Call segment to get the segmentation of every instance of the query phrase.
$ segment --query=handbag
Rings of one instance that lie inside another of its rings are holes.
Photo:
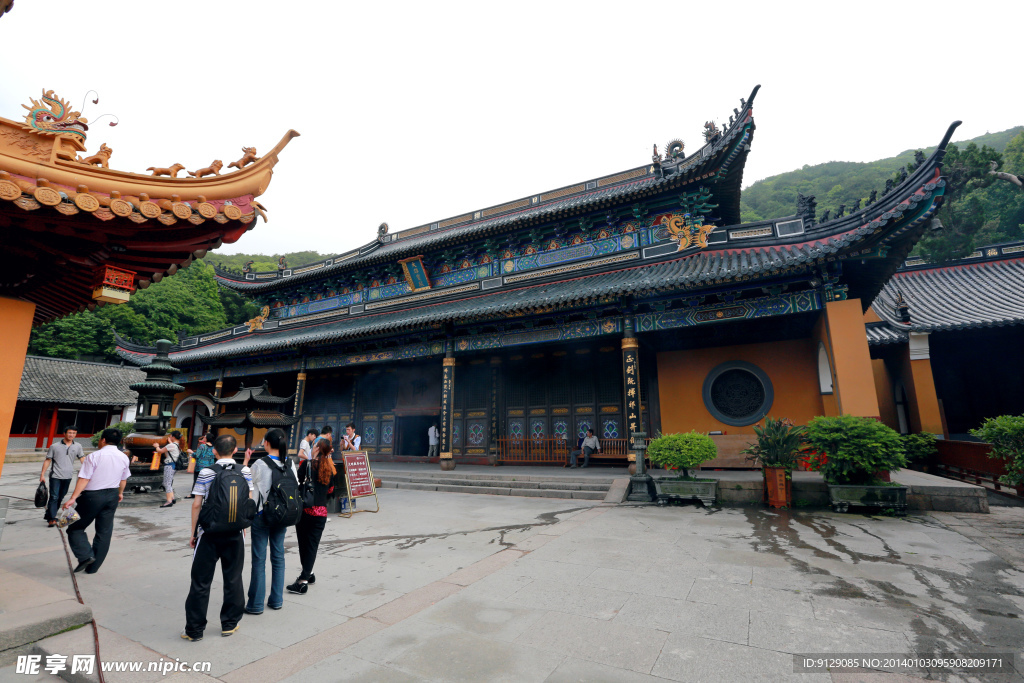
[[[40,481],[35,493],[34,502],[36,508],[42,508],[47,506],[49,496],[46,485],[43,481]]]
[[[315,503],[315,488],[314,479],[316,475],[311,466],[312,461],[308,460],[304,462],[305,470],[305,478],[303,482],[300,486],[300,491],[299,491],[304,509],[314,507]]]

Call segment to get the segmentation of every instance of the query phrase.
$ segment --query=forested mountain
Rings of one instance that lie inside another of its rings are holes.
[[[1002,171],[1024,175],[1024,125],[949,145],[944,173],[950,180],[946,204],[938,214],[945,228],[944,232],[924,238],[917,250],[934,259],[943,260],[968,254],[977,244],[1024,239],[1024,193],[1014,186],[988,175],[989,162],[996,161]],[[894,157],[866,163],[833,161],[777,175],[754,183],[743,191],[741,205],[744,222],[796,214],[798,194],[813,195],[817,198],[817,214],[819,218],[828,210],[833,217],[842,205],[848,212],[858,200],[863,204],[875,189],[881,194],[887,179],[896,179],[898,170],[913,163],[915,150],[907,150]],[[934,151],[933,147],[921,150],[927,155]]]
[[[275,270],[279,255],[246,254],[224,255],[211,252],[203,259],[198,259],[188,268],[136,292],[127,304],[98,307],[94,312],[83,312],[34,328],[29,345],[29,354],[82,360],[117,361],[118,357],[114,354],[111,328],[142,343],[151,344],[161,338],[176,340],[179,331],[192,335],[214,331],[249,319],[258,314],[260,308],[256,304],[232,291],[217,286],[211,264],[220,263],[227,267],[240,268],[251,258],[257,270]],[[283,254],[289,264],[297,266],[321,260],[326,257],[312,250]]]
[[[107,306],[45,324],[33,330],[29,353],[64,358],[116,361],[110,329],[114,328],[122,335],[150,345],[161,337],[176,340],[179,331],[187,335],[203,334],[248,320],[258,314],[258,305],[215,284],[212,263],[240,270],[249,259],[257,271],[275,271],[280,254],[209,254],[177,274],[134,294],[128,304]],[[937,214],[945,229],[923,237],[917,250],[932,260],[943,260],[969,254],[977,245],[1024,239],[1024,190],[988,174],[990,162],[995,162],[999,170],[1024,176],[1024,126],[949,145],[943,172],[948,179],[946,202]],[[742,193],[742,215],[744,222],[795,214],[798,193],[817,196],[819,220],[826,210],[834,216],[841,204],[850,210],[858,199],[863,203],[874,189],[881,193],[887,179],[897,179],[898,170],[913,163],[915,150],[908,150],[894,157],[868,163],[831,162],[777,175],[754,183]],[[283,254],[290,268],[313,263],[329,256],[311,250]]]

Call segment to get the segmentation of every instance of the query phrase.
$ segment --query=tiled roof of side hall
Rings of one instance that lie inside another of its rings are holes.
[[[137,401],[138,394],[129,388],[131,384],[145,379],[145,374],[138,368],[134,367],[33,356],[27,356],[21,380],[18,397],[19,401],[45,402],[56,404],[74,404],[116,406],[132,405]]]
[[[718,184],[717,200],[724,222],[739,223],[739,194],[744,162],[754,127],[752,107],[757,85],[731,125],[688,157],[674,159],[667,157],[658,164],[650,164],[554,190],[540,193],[513,201],[391,234],[386,234],[364,246],[326,260],[278,272],[240,273],[217,269],[218,282],[227,287],[250,293],[258,293],[320,277],[327,273],[350,269],[425,252],[449,243],[473,239],[580,212],[635,200],[653,193],[699,181]],[[720,167],[726,171],[718,180],[713,177]]]
[[[869,340],[873,345],[905,340],[908,332],[936,332],[991,327],[1000,327],[1024,324],[1024,242],[982,247],[966,258],[942,264],[929,264],[917,259],[910,259],[886,284],[872,303],[872,308],[884,322],[874,324],[874,333],[869,327]],[[901,323],[896,307],[900,295],[909,307],[910,324]]]

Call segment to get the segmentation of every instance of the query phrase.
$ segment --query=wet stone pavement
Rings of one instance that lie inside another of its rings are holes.
[[[170,658],[213,661],[212,676],[227,682],[294,681],[811,681],[891,683],[921,679],[1024,682],[1024,565],[1019,560],[1024,508],[994,508],[993,516],[941,513],[912,515],[902,519],[804,510],[790,512],[748,508],[616,506],[579,501],[385,489],[380,492],[381,513],[329,519],[316,569],[317,581],[304,596],[285,594],[284,609],[244,618],[238,633],[228,640],[217,636],[220,579],[215,580],[207,638],[198,644],[179,640],[189,571],[187,500],[168,510],[137,508],[119,510],[111,553],[99,574],[80,578],[81,589],[100,626]],[[836,656],[901,654],[946,655],[1013,653],[1015,670],[1002,674],[900,673],[794,673],[794,653]],[[12,501],[0,550],[0,568],[54,584],[68,581],[59,539],[30,504]],[[30,471],[5,466],[0,493],[30,497],[34,484]],[[299,573],[293,532],[287,536],[287,583]],[[178,476],[179,495],[189,481]]]

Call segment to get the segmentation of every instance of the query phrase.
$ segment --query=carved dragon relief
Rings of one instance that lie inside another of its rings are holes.
[[[679,245],[677,251],[681,251],[691,247],[706,248],[708,244],[708,237],[714,229],[714,225],[706,225],[692,221],[690,214],[669,214],[662,217],[655,225],[663,226],[664,235]]]

